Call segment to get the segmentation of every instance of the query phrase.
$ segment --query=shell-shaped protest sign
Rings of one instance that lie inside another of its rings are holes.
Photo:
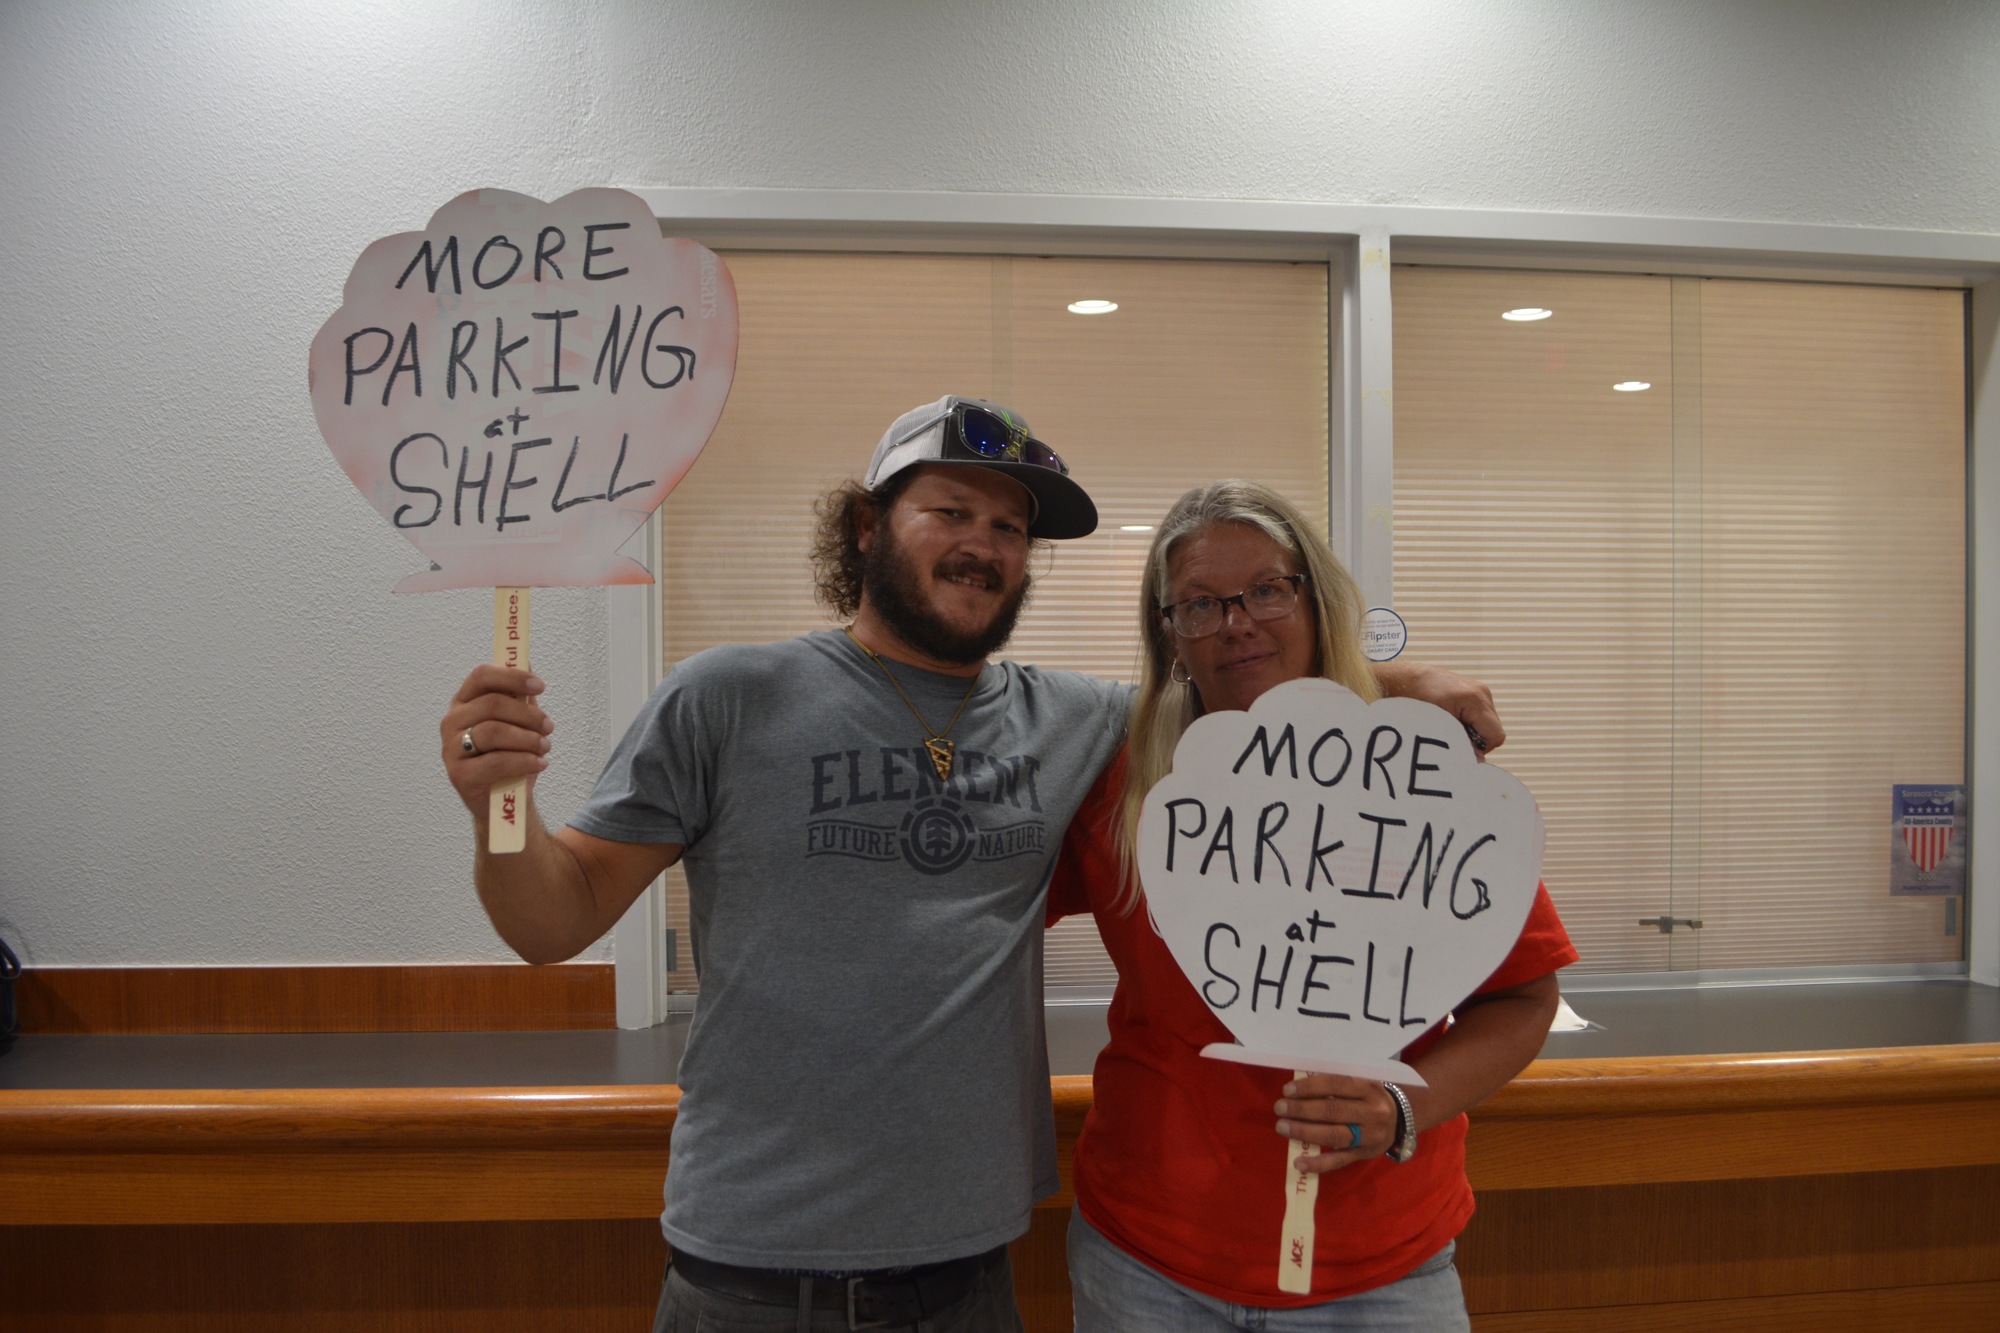
[[[1153,923],[1198,993],[1240,1044],[1207,1046],[1203,1054],[1275,1067],[1422,1083],[1397,1054],[1492,974],[1514,945],[1536,896],[1543,843],[1542,819],[1528,789],[1504,769],[1480,762],[1461,725],[1442,709],[1411,699],[1365,702],[1331,681],[1304,678],[1269,689],[1248,711],[1219,712],[1196,720],[1179,742],[1172,770],[1147,795],[1139,828],[1139,869]]]
[[[733,283],[719,257],[691,240],[664,238],[646,203],[625,190],[587,188],[550,202],[489,188],[461,194],[436,211],[425,230],[380,239],[363,250],[345,285],[342,305],[317,333],[310,351],[310,392],[321,433],[354,486],[433,566],[398,583],[398,592],[473,587],[580,586],[651,581],[645,567],[616,553],[692,466],[720,417],[735,368],[738,320]]]

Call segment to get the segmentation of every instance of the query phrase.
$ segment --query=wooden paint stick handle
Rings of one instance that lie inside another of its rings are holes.
[[[502,587],[495,590],[492,664],[500,666],[529,669],[530,589],[525,587]],[[490,794],[488,851],[492,853],[517,853],[525,849],[525,825],[528,779],[522,778],[492,789]]]
[[[1311,1291],[1315,1237],[1315,1209],[1320,1177],[1295,1166],[1296,1158],[1316,1156],[1321,1152],[1320,1146],[1292,1140],[1285,1163],[1286,1197],[1279,1267],[1279,1291],[1303,1295]],[[1302,1079],[1307,1076],[1305,1071],[1296,1071],[1295,1077]]]

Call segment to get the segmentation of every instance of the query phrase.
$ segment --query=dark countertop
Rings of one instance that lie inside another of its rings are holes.
[[[554,1087],[673,1084],[686,1035],[685,1015],[657,1027],[636,1031],[20,1036],[0,1059],[0,1089],[253,1089],[387,1087]],[[2000,1042],[2000,990],[1957,980],[1911,980],[1633,990],[1572,990],[1566,997],[1592,1030],[1550,1036],[1541,1052],[1545,1059],[1768,1053]],[[1055,1074],[1087,1074],[1106,1038],[1104,1004],[1054,1004],[1047,1010],[1051,1065]]]
[[[2000,989],[1956,979],[1707,986],[1673,990],[1572,990],[1564,996],[1578,1015],[1594,1024],[1590,1031],[1550,1034],[1541,1051],[1543,1059],[1780,1053],[2000,1042]]]

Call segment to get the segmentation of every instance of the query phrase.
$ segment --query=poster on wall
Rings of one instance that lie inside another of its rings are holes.
[[[734,286],[720,258],[692,240],[664,237],[649,206],[627,190],[585,189],[548,202],[503,189],[462,192],[435,211],[425,229],[377,239],[362,251],[344,284],[342,304],[319,329],[309,351],[308,387],[320,431],[339,465],[367,501],[429,564],[396,584],[398,592],[494,588],[494,663],[524,669],[529,665],[531,587],[651,583],[647,568],[619,552],[697,460],[718,421],[734,377],[738,324]],[[493,791],[491,851],[518,851],[524,840],[525,779]]]
[[[1894,784],[1892,791],[1890,857],[1890,895],[1895,896],[1957,896],[1965,893],[1967,856],[1965,787],[1961,784]]]

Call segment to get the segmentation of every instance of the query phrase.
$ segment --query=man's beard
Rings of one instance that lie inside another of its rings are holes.
[[[862,581],[866,602],[901,641],[931,659],[956,665],[970,665],[984,660],[1006,643],[1028,598],[1033,578],[1024,570],[1019,588],[1004,602],[988,624],[977,632],[962,632],[935,614],[928,603],[918,573],[897,545],[886,520],[877,527],[877,540],[863,556]],[[970,574],[1003,583],[999,567],[967,556],[944,561],[935,573],[938,578]]]

